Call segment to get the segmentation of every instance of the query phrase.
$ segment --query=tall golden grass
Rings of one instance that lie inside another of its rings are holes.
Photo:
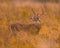
[[[59,38],[60,34],[60,13],[59,4],[57,3],[41,3],[27,2],[13,2],[15,3],[11,2],[10,3],[2,2],[4,3],[0,3],[0,48],[51,48],[49,47],[54,48],[60,48],[60,36]],[[8,27],[11,23],[15,23],[18,22],[19,23],[30,24],[34,22],[30,20],[30,16],[31,17],[34,15],[31,9],[32,7],[36,13],[39,14],[41,22],[41,28],[38,35],[32,35],[23,31],[17,32],[16,31],[16,36],[12,35],[15,33],[10,32]]]

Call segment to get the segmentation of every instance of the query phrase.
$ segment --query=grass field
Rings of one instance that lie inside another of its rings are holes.
[[[29,2],[11,2],[7,3],[5,2],[1,3],[0,1],[0,48],[60,48],[60,14],[59,3],[43,3]],[[40,24],[41,27],[38,34],[34,35],[33,36],[33,31],[31,34],[30,32],[35,30],[35,29],[27,31],[20,30],[20,31],[15,32],[11,32],[9,29],[9,25],[13,23],[27,24],[31,24],[35,22],[31,21],[31,19],[30,19],[34,14],[32,10],[33,7],[34,11],[34,12],[40,16],[41,26]]]

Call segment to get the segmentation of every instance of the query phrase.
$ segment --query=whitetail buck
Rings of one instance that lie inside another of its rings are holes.
[[[39,33],[40,27],[41,29],[41,24],[38,14],[36,14],[33,10],[32,8],[32,10],[34,14],[35,15],[30,18],[33,22],[36,22],[32,24],[26,24],[28,25],[24,24],[16,23],[10,24],[9,28],[11,32],[14,32],[22,30],[33,33],[34,34],[35,34]]]

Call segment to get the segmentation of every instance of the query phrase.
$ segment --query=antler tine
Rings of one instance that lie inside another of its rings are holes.
[[[34,13],[35,16],[36,14],[33,9],[34,8],[31,8],[33,13]]]
[[[39,14],[40,13],[35,13],[33,8],[31,8],[34,14],[34,15],[38,16]]]
[[[40,16],[39,15],[41,14],[37,13],[38,19]],[[39,12],[39,9],[38,10]]]

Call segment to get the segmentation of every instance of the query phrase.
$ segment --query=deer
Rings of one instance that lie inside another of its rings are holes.
[[[9,30],[14,33],[15,32],[22,30],[29,32],[32,31],[31,33],[36,34],[38,34],[41,27],[41,25],[40,16],[34,12],[33,8],[32,11],[34,15],[29,19],[34,22],[36,23],[31,24],[27,24],[26,26],[26,24],[14,23],[9,25]]]

